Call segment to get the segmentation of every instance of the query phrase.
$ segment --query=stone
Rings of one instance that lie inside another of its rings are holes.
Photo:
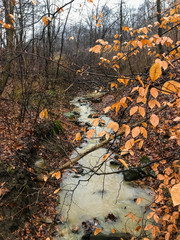
[[[45,160],[44,159],[40,159],[36,161],[35,164],[35,169],[37,173],[40,173],[44,170],[45,166]]]
[[[124,172],[123,171],[124,180],[127,181],[132,181],[144,178],[146,175],[147,177],[147,175],[144,170],[140,169],[130,169],[128,170]]]
[[[66,112],[68,113],[64,113],[64,116],[70,119],[75,119],[75,115],[71,112]]]

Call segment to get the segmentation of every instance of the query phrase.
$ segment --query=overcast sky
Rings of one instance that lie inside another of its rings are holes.
[[[125,2],[129,5],[133,7],[138,7],[142,2],[143,4],[144,0],[125,0]]]

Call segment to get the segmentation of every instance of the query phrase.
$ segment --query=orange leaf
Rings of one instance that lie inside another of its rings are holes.
[[[95,130],[94,129],[90,129],[87,133],[88,140],[89,138],[90,140],[95,132]]]
[[[139,149],[141,149],[143,145],[144,141],[145,140],[141,140],[139,143]]]
[[[140,133],[140,128],[138,126],[132,129],[132,136],[133,138],[137,137]]]
[[[114,37],[115,39],[118,38],[119,35],[117,33]]]
[[[180,83],[176,81],[175,81],[171,80],[173,81],[168,81],[164,84],[162,88],[163,94],[178,93],[180,90]]]
[[[93,121],[93,126],[97,127],[99,123],[100,119],[99,118],[95,118]]]
[[[137,112],[138,108],[138,106],[134,106],[136,107],[132,107],[130,110],[130,116],[131,116]]]
[[[103,13],[101,13],[99,14],[102,19],[103,17]]]
[[[35,6],[37,4],[35,0],[32,0],[32,2]]]
[[[55,194],[59,192],[61,188],[59,188],[55,190],[54,193]]]
[[[106,133],[106,131],[104,130],[98,133],[98,137],[101,137],[105,135]]]
[[[126,163],[123,159],[117,159],[128,169],[129,169],[128,165]]]
[[[155,128],[159,123],[159,117],[157,116],[158,115],[152,114],[150,118],[151,125],[152,124]]]
[[[147,219],[148,219],[152,218],[155,213],[156,212],[150,212],[147,217]]]
[[[104,109],[105,114],[106,113],[112,108],[109,106],[105,108]]]
[[[153,225],[149,224],[143,229],[145,230],[149,230],[153,228]]]
[[[129,150],[130,149],[134,146],[134,139],[133,138],[129,140],[125,143],[125,149]]]
[[[44,110],[40,112],[39,116],[42,120],[44,118]]]
[[[100,45],[96,45],[88,51],[91,51],[89,52],[99,53],[100,53],[100,52],[102,48],[102,46]]]
[[[43,175],[43,180],[46,182],[48,178],[48,176],[47,175]]]
[[[148,103],[148,104],[151,109],[155,107],[156,104],[156,100],[155,99],[151,99]]]
[[[150,69],[150,77],[153,82],[157,80],[162,74],[162,72],[160,64],[156,62],[157,63],[154,63]]]
[[[99,228],[98,228],[94,231],[94,235],[100,234],[99,233],[103,230]]]
[[[142,117],[146,116],[145,115],[145,109],[143,107],[139,107],[139,112]]]
[[[103,161],[102,159],[103,163],[110,155],[111,154],[105,154],[103,157]]]
[[[158,94],[158,90],[155,88],[151,88],[150,92],[153,97],[156,98],[157,98]]]
[[[116,231],[116,229],[114,227],[112,230],[113,235]]]
[[[180,204],[180,183],[179,183],[175,185],[174,185],[171,190],[171,196],[173,201],[173,205],[176,206]]]
[[[58,179],[61,177],[61,173],[62,172],[58,171],[55,176],[57,180]]]
[[[144,127],[140,127],[141,134],[142,134],[144,138],[147,138],[147,131]]]
[[[80,141],[81,140],[81,136],[80,132],[76,134],[75,139],[76,141]]]
[[[127,137],[131,130],[129,126],[124,124],[123,126],[125,129],[125,136]]]
[[[107,127],[107,129],[112,128],[114,132],[117,132],[119,128],[119,124],[116,122],[110,122]]]
[[[138,205],[142,202],[142,198],[140,196],[136,201],[137,205]]]

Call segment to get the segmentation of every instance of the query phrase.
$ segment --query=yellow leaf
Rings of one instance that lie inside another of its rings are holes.
[[[134,139],[133,138],[129,140],[125,143],[125,149],[129,150],[130,149],[134,146]]]
[[[144,108],[140,106],[139,108],[139,112],[142,117],[146,116],[145,115],[145,109]]]
[[[42,110],[39,115],[39,116],[42,120],[44,117],[44,110]]]
[[[176,81],[175,81],[171,80],[173,81],[168,81],[164,84],[162,88],[163,94],[178,93],[180,90],[180,83]]]
[[[174,185],[171,190],[171,196],[173,201],[173,205],[176,206],[180,204],[180,183],[179,183],[175,185]]]
[[[136,201],[137,205],[138,205],[142,202],[142,198],[140,196]]]
[[[126,163],[123,159],[117,159],[128,169],[129,169],[128,165]]]
[[[54,193],[55,194],[59,192],[61,188],[59,188],[55,190]]]
[[[131,116],[137,112],[138,108],[138,106],[135,106],[131,108],[130,111],[130,116]]]
[[[161,67],[159,63],[154,63],[150,69],[150,77],[153,82],[157,80],[162,74],[162,72]]]
[[[140,128],[138,126],[132,129],[132,134],[133,138],[137,137],[140,133]]]
[[[158,90],[155,88],[151,88],[150,92],[153,97],[156,98],[157,98],[158,94]]]
[[[99,233],[103,230],[99,228],[98,228],[94,231],[94,235],[100,234]]]
[[[55,176],[57,180],[58,179],[61,177],[61,173],[62,172],[58,171]]]
[[[155,128],[159,123],[159,117],[157,116],[158,115],[152,114],[150,118],[151,125],[152,124]]]
[[[87,133],[88,140],[89,139],[91,139],[95,132],[95,130],[94,129],[90,129]]]

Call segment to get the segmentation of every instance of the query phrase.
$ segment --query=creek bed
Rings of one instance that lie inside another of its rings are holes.
[[[63,179],[61,184],[59,212],[63,216],[64,222],[63,224],[59,225],[59,237],[54,239],[59,240],[102,239],[115,239],[120,238],[125,231],[137,237],[141,231],[136,231],[137,226],[145,223],[145,220],[141,221],[137,223],[140,218],[144,219],[147,214],[146,208],[150,205],[153,200],[153,192],[147,188],[143,188],[124,181],[122,174],[112,174],[104,175],[103,172],[113,173],[116,169],[112,167],[109,160],[102,165],[102,158],[107,152],[107,148],[100,148],[82,158],[77,165],[77,169],[81,169],[80,174],[75,171],[71,170],[66,171],[63,175]],[[90,139],[86,138],[82,144],[74,152],[71,157],[72,158],[85,151],[98,143],[99,143],[98,133],[104,130],[109,131],[106,127],[111,120],[108,116],[99,116],[105,122],[104,126],[91,127],[88,129],[95,128],[96,134]],[[78,121],[87,124],[92,124],[92,120],[88,118],[90,115],[95,113],[87,100],[82,97],[78,97],[71,102],[79,111],[80,115],[79,116]],[[96,236],[85,234],[82,224],[83,222],[89,224],[95,228],[101,228],[102,232]],[[136,200],[141,196],[142,202],[137,206]],[[129,217],[130,213],[133,213],[135,220]],[[73,233],[72,229],[76,229],[80,229],[77,232]],[[112,236],[112,231],[117,230],[113,238]],[[127,234],[125,239],[129,239]],[[91,171],[92,168],[95,172]]]

